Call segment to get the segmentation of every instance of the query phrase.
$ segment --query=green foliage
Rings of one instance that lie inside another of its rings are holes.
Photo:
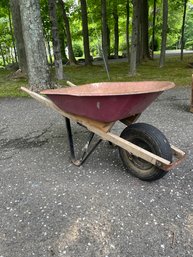
[[[8,18],[2,17],[0,19],[0,51],[0,56],[3,58],[0,58],[0,65],[3,66],[5,61],[8,65],[8,63],[12,62],[11,51],[12,46],[13,48],[12,41],[12,37],[10,33],[9,25],[9,21]],[[3,59],[4,57],[4,61]]]
[[[73,49],[75,57],[82,57],[83,53],[83,51],[81,45],[77,43],[76,43],[74,44],[73,45]]]
[[[168,25],[168,29],[167,44],[167,48],[170,49],[175,49],[180,47],[181,29],[182,25],[183,9],[183,1],[169,1],[169,8]],[[175,16],[174,14],[175,11]]]
[[[126,51],[126,0],[107,0],[107,13],[108,25],[110,32],[110,44],[111,54],[114,50],[114,22],[113,13],[116,5],[119,19],[119,49],[120,53]],[[101,39],[101,0],[87,0],[88,14],[89,37],[91,53],[94,57],[100,55]],[[173,1],[168,1],[169,5],[168,27],[167,44],[167,49],[172,49],[180,47],[181,30],[183,13],[183,0],[175,0]],[[73,46],[76,57],[81,57],[83,54],[82,25],[80,5],[80,1],[66,0],[65,5],[67,14],[70,24]],[[4,64],[3,63],[2,55],[4,55],[6,62],[11,62],[12,60],[11,54],[13,47],[9,21],[9,0],[0,0],[0,43],[3,50],[0,53],[0,65]],[[187,16],[185,30],[185,47],[191,49],[193,48],[193,35],[192,31],[193,25],[193,0],[188,0],[187,11]],[[51,41],[50,21],[48,9],[48,0],[40,0],[41,12],[45,37],[47,41]],[[157,0],[156,21],[155,35],[156,39],[156,50],[160,49],[162,23],[162,0]],[[65,48],[66,42],[64,25],[60,6],[57,11],[58,15],[59,32],[61,36],[65,35],[62,40]],[[149,40],[151,43],[152,32],[153,4],[154,0],[149,0]],[[132,22],[132,1],[130,1],[130,25],[129,29],[131,38]]]
[[[193,35],[192,31],[193,25],[193,4],[189,3],[188,6],[187,14],[186,18],[185,33],[185,47],[189,49],[193,49]]]
[[[46,0],[40,0],[40,7],[41,15],[43,26],[44,35],[47,41],[51,41],[51,29],[50,20],[48,8],[48,1]]]

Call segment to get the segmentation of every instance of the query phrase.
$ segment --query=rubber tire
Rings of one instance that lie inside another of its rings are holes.
[[[120,136],[124,139],[133,143],[159,156],[171,162],[172,160],[172,151],[169,143],[167,139],[160,130],[151,125],[144,123],[136,123],[130,125],[124,129]],[[124,165],[131,174],[142,180],[149,181],[157,180],[167,174],[167,172],[155,166],[154,165],[143,160],[142,159],[130,154],[124,149],[119,147],[119,153]]]

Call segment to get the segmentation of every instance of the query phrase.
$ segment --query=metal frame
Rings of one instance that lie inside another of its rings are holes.
[[[101,143],[102,139],[100,139],[90,148],[91,143],[93,140],[95,134],[92,132],[89,133],[89,138],[88,140],[82,149],[82,154],[80,158],[78,159],[76,159],[74,147],[73,137],[70,120],[69,118],[65,118],[66,124],[67,133],[69,146],[71,159],[72,163],[77,166],[81,166],[94,151],[100,143]]]

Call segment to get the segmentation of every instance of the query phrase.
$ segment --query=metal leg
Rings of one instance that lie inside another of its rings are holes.
[[[80,161],[82,161],[87,153],[88,151],[89,146],[92,141],[93,137],[94,137],[94,133],[90,132],[89,138],[86,144],[85,145],[82,149],[82,158],[81,156]]]
[[[74,145],[73,140],[71,127],[70,120],[71,119],[65,118],[66,122],[66,126],[68,138],[69,145],[70,149],[71,159],[73,161],[75,161],[75,156]]]
[[[93,152],[102,140],[103,139],[100,139],[95,143],[91,149],[89,149],[89,147],[94,137],[94,133],[92,132],[90,132],[89,138],[87,142],[83,148],[82,149],[82,155],[79,160],[75,158],[75,153],[74,148],[73,137],[71,128],[70,119],[66,118],[66,124],[68,139],[70,149],[71,161],[77,166],[79,166],[85,162],[86,160]]]
[[[79,166],[85,162],[86,160],[93,152],[100,143],[102,140],[103,139],[99,139],[93,146],[89,151],[89,148],[90,144],[94,136],[94,132],[93,134],[91,131],[90,138],[86,144],[85,145],[83,149],[82,156],[79,160],[77,160],[75,165]]]

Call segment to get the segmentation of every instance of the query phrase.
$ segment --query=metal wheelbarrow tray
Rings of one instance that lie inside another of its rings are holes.
[[[75,114],[96,120],[104,122],[110,122],[120,120],[142,112],[144,110],[165,90],[173,87],[175,85],[172,82],[146,81],[144,82],[109,82],[88,84],[77,87],[73,87],[57,89],[47,90],[42,91],[41,93],[46,95],[61,109],[67,112]]]
[[[165,81],[145,81],[141,82],[109,82],[88,84],[80,86],[57,89],[51,89],[40,92],[48,97],[46,97],[23,87],[21,89],[37,100],[49,107],[55,110],[65,117],[72,162],[76,165],[79,166],[86,160],[102,140],[106,140],[118,146],[121,158],[128,171],[133,175],[143,180],[149,181],[161,178],[170,170],[178,165],[185,157],[185,153],[176,147],[169,144],[167,139],[160,130],[151,125],[143,123],[134,123],[143,111],[164,91],[174,87],[174,83]],[[87,128],[91,132],[90,137],[83,150],[82,156],[78,161],[75,157],[75,154],[70,119]],[[119,137],[110,131],[117,120],[122,122],[127,125]],[[90,145],[95,133],[101,139],[90,149]]]

